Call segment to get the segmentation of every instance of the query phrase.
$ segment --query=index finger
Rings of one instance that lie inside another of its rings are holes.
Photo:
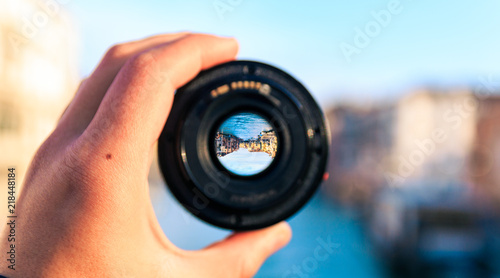
[[[134,148],[134,154],[141,150],[147,152],[158,138],[165,123],[171,107],[175,90],[196,76],[200,70],[234,59],[237,53],[238,47],[236,40],[208,35],[201,35],[197,34],[184,37],[141,53],[127,61],[120,71],[103,99],[92,121],[80,139],[100,148],[117,149],[125,149]]]

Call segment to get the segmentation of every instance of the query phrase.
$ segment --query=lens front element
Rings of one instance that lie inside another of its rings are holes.
[[[235,174],[243,176],[250,176],[263,172],[272,162],[276,155],[278,146],[278,139],[275,131],[268,121],[256,114],[252,113],[239,113],[228,118],[221,124],[216,133],[214,141],[216,154],[219,161],[226,169]]]

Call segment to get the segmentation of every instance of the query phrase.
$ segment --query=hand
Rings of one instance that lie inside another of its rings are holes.
[[[9,270],[4,261],[1,272],[9,277],[252,277],[267,257],[287,243],[292,235],[289,226],[284,222],[262,230],[235,234],[202,250],[187,251],[177,248],[166,238],[155,216],[148,191],[148,173],[151,162],[156,152],[154,147],[169,114],[175,90],[196,76],[199,71],[233,59],[237,53],[238,46],[236,40],[205,35],[181,33],[153,37],[112,47],[89,78],[82,83],[54,131],[39,149],[32,162],[16,205],[16,271]],[[8,231],[4,231],[2,241],[3,247],[2,254],[6,254]]]

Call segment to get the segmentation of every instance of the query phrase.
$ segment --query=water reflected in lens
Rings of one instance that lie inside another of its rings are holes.
[[[218,129],[215,136],[215,148],[217,156],[222,165],[228,170],[238,175],[247,176],[258,174],[267,168],[272,162],[276,155],[278,142],[275,131],[268,121],[260,116],[253,113],[240,113],[230,117],[224,121]]]

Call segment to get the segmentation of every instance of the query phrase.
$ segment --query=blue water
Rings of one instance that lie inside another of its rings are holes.
[[[252,113],[239,113],[232,116],[223,122],[219,128],[219,131],[226,134],[231,134],[240,138],[244,140],[252,139],[256,139],[261,132],[271,130],[272,128],[268,122],[262,117]]]
[[[375,259],[375,255],[370,244],[364,235],[361,226],[361,220],[356,219],[356,215],[343,210],[334,205],[330,199],[318,193],[301,211],[289,220],[293,233],[293,238],[289,245],[268,259],[255,277],[354,277],[359,278],[368,277],[372,278],[384,277],[381,267]],[[324,244],[328,242],[332,243],[328,251]]]
[[[366,277],[375,278],[384,276],[370,245],[363,233],[360,220],[353,214],[339,208],[333,204],[331,200],[318,193],[299,213],[289,220],[293,233],[293,237],[289,245],[275,254],[267,260],[255,277],[352,277],[361,278]],[[228,235],[228,231],[213,227],[193,217],[177,203],[166,189],[162,182],[151,183],[150,189],[154,207],[161,226],[170,240],[179,247],[191,250],[199,249]],[[331,242],[330,250],[326,250],[321,243]],[[292,272],[300,271],[300,275]],[[315,256],[315,252],[321,256]]]
[[[264,152],[249,152],[247,149],[241,148],[234,152],[224,156],[218,158],[221,163],[225,168],[234,173],[238,175],[247,176],[254,175],[263,171],[272,163],[273,159],[270,155]]]

